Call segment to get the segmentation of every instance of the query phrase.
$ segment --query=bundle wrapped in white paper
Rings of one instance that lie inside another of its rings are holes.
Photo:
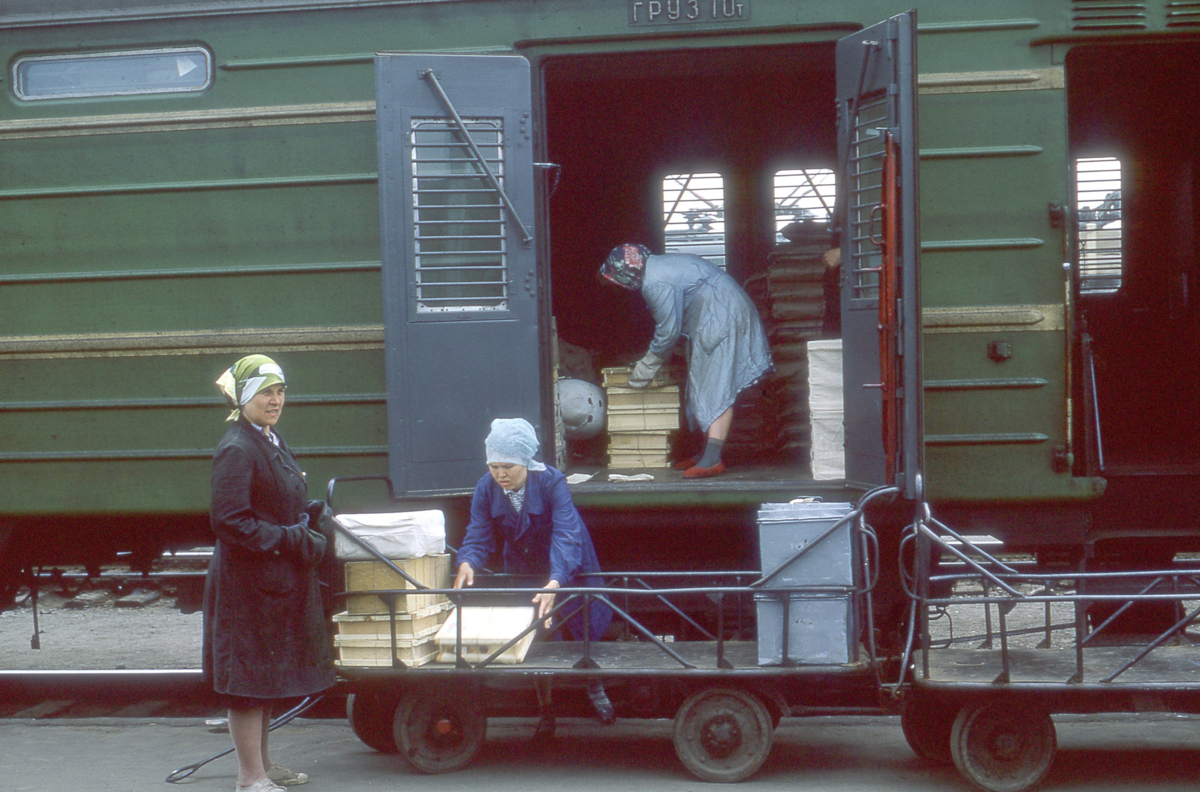
[[[371,514],[338,514],[335,519],[343,526],[389,559],[414,558],[443,553],[445,548],[445,524],[444,513],[439,510]],[[339,532],[336,538],[336,551],[338,559],[349,560],[375,560],[376,556]]]

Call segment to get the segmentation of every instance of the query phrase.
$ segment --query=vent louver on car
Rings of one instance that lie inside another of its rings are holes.
[[[1166,27],[1200,27],[1200,0],[1180,0],[1166,3]]]
[[[1072,8],[1072,26],[1073,30],[1086,31],[1142,30],[1148,27],[1146,3],[1116,3],[1099,0],[1076,0]]]

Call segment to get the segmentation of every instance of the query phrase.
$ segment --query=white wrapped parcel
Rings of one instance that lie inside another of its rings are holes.
[[[388,559],[415,558],[443,553],[445,548],[445,526],[444,513],[439,510],[370,514],[340,514],[335,517],[339,524],[353,533]],[[336,553],[338,558],[344,560],[377,560],[370,552],[339,532],[336,538]]]

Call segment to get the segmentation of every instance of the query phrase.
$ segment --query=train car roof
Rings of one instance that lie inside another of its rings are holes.
[[[397,6],[463,2],[463,0],[48,0],[8,0],[0,10],[0,28],[31,27],[68,24],[89,24],[119,21],[133,21],[166,18],[215,16],[296,11]]]

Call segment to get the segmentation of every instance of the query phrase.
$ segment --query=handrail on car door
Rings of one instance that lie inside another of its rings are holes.
[[[524,242],[527,244],[533,240],[533,236],[520,218],[514,206],[484,158],[459,115],[441,85],[432,69],[426,69],[421,74],[430,84],[455,124],[460,135],[491,186],[498,195],[509,213],[521,229]]]

